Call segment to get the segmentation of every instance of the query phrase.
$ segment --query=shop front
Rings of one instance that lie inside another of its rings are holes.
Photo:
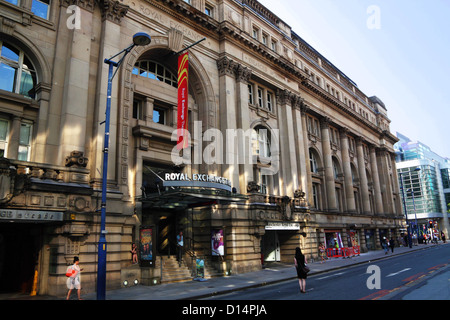
[[[359,234],[357,230],[339,230],[324,230],[324,237],[323,242],[325,246],[328,257],[335,257],[359,255],[360,253],[360,245]]]

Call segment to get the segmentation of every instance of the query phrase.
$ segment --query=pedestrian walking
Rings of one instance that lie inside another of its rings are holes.
[[[388,243],[386,237],[383,237],[382,242],[381,244],[385,252],[385,254],[388,254]]]
[[[297,276],[299,280],[300,292],[302,293],[306,293],[306,284],[307,272],[305,269],[307,262],[306,258],[302,253],[300,248],[296,247],[295,252],[294,261],[297,272]]]
[[[446,244],[446,239],[445,234],[442,230],[441,232],[441,238],[444,244],[445,242]]]
[[[69,300],[71,293],[73,289],[76,289],[77,291],[78,300],[82,300],[81,297],[81,289],[80,272],[84,270],[79,266],[79,257],[75,256],[73,261],[73,265],[69,266],[65,274],[70,273],[73,274],[67,278],[67,283],[68,292],[66,300]]]
[[[394,239],[392,236],[391,239],[389,241],[389,245],[391,249],[391,252],[394,253],[394,249],[395,245]]]
[[[323,243],[320,243],[319,248],[319,253],[321,258],[321,262],[322,264],[325,260],[325,252],[326,254],[325,250],[326,251],[325,247]]]
[[[180,231],[176,238],[177,242],[177,259],[179,263],[180,267],[181,266],[183,251],[184,240],[183,239],[183,235],[182,231]]]

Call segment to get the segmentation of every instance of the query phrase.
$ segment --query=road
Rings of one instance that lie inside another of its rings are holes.
[[[443,245],[407,254],[389,257],[373,262],[308,277],[307,282],[307,292],[303,294],[299,292],[298,280],[291,280],[272,285],[255,288],[212,297],[204,300],[334,300],[389,300],[428,299],[447,299],[450,292],[450,246]],[[439,288],[431,284],[441,283]]]

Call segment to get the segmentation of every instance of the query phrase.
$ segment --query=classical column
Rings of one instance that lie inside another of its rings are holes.
[[[393,214],[394,212],[394,206],[392,184],[390,178],[390,174],[388,158],[388,152],[386,148],[384,147],[376,149],[377,157],[377,161],[379,173],[380,181],[380,188],[383,200],[384,213]]]
[[[242,130],[244,134],[242,138],[238,137],[238,152],[240,161],[239,162],[239,170],[240,174],[239,183],[240,193],[247,193],[247,186],[250,181],[253,181],[253,171],[252,158],[253,154],[252,145],[252,136],[247,134],[250,129],[250,115],[248,99],[248,83],[253,71],[241,65],[238,65],[236,69],[237,88],[237,128]]]
[[[49,105],[52,87],[50,84],[40,82],[36,87],[36,94],[37,100],[39,104],[39,116],[37,120],[37,133],[35,141],[35,148],[33,153],[34,155],[31,161],[41,163],[45,162],[46,151],[47,135],[46,135],[48,124]]]
[[[361,137],[356,139],[357,151],[357,155],[358,167],[360,182],[360,188],[362,197],[362,201],[363,213],[367,214],[371,212],[368,186],[368,182],[366,172],[364,154],[363,146]]]
[[[377,162],[376,155],[376,150],[374,146],[370,146],[370,159],[372,172],[372,176],[374,189],[375,211],[377,214],[381,214],[384,212],[381,192],[379,175]]]
[[[289,91],[284,90],[277,92],[277,103],[279,106],[278,115],[280,134],[280,149],[281,153],[280,158],[282,166],[281,173],[283,190],[282,194],[293,197],[295,191],[298,187],[298,174],[295,149],[296,150],[294,135],[294,127],[292,119],[292,110],[291,106],[293,95]]]
[[[335,182],[331,150],[331,145],[329,127],[330,118],[322,118],[320,122],[321,127],[323,159],[325,172],[325,181],[327,201],[327,209],[330,211],[337,211],[337,206],[335,186]]]
[[[354,213],[356,212],[356,206],[353,189],[353,183],[349,151],[348,129],[343,128],[340,130],[340,134],[341,150],[343,167],[344,175],[344,182],[346,201],[346,211]]]
[[[97,3],[100,8],[102,19],[102,32],[99,41],[98,72],[97,70],[98,84],[96,94],[98,105],[95,110],[94,121],[94,128],[93,137],[99,137],[93,140],[92,162],[93,168],[101,168],[103,160],[103,148],[104,126],[102,123],[105,119],[108,76],[109,66],[104,63],[104,59],[112,57],[127,47],[132,43],[132,37],[127,38],[125,43],[121,41],[121,21],[128,11],[129,7],[117,1],[109,0],[98,0]],[[108,180],[118,181],[119,176],[126,181],[128,171],[126,165],[117,170],[121,163],[115,160],[119,158],[117,154],[121,152],[121,148],[122,140],[117,140],[113,139],[109,145]],[[119,86],[120,82],[117,76],[112,83],[110,133],[110,137],[118,137],[119,116]],[[93,170],[92,174],[95,175],[95,180],[99,185],[102,178],[99,170]]]
[[[237,103],[235,71],[236,71],[238,64],[226,57],[222,57],[217,63],[219,71],[219,98],[220,128],[222,133],[225,134],[226,130],[237,130]],[[233,187],[240,188],[239,177],[239,166],[237,161],[238,157],[238,146],[235,137],[228,139],[225,137],[223,141],[223,154],[222,175],[230,180]],[[245,190],[239,190],[239,192],[245,192]]]
[[[303,117],[301,109],[303,104],[301,97],[296,97],[294,103],[292,113],[292,117],[294,121],[295,145],[297,163],[297,167],[299,170],[298,177],[299,175],[299,187],[302,191],[306,193],[306,198],[308,195],[308,179],[307,162],[309,165],[309,159],[306,163],[306,158],[308,157],[306,152],[307,148],[307,135],[305,136],[304,130]]]
[[[79,28],[71,28],[68,34],[67,44],[68,48],[67,54],[65,58],[65,73],[60,120],[59,149],[57,162],[61,164],[65,163],[65,158],[73,151],[79,151],[86,152],[87,142],[91,140],[85,136],[89,129],[87,120],[90,91],[90,71],[92,50],[93,22],[93,10],[94,6],[93,1],[76,1],[79,7],[80,21]],[[65,5],[70,4],[67,1]],[[62,21],[66,22],[67,18]]]
[[[304,150],[300,150],[300,153],[304,152],[304,165],[306,170],[304,174],[306,178],[306,189],[303,190],[306,192],[306,198],[310,206],[313,202],[312,185],[312,176],[310,163],[309,152],[309,143],[307,127],[307,112],[309,108],[303,101],[300,107],[301,119],[303,138],[303,142]],[[302,168],[302,166],[299,167]],[[302,179],[303,181],[303,176]]]

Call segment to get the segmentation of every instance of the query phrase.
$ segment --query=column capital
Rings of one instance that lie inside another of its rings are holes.
[[[252,74],[252,70],[248,68],[241,65],[242,64],[237,64],[236,68],[235,69],[236,78],[238,82],[247,83],[248,83],[250,79]]]
[[[101,10],[102,17],[102,21],[107,20],[119,24],[124,16],[128,13],[129,6],[122,4],[118,1],[110,0],[96,0]]]
[[[321,129],[329,129],[331,121],[331,118],[326,116],[320,119],[320,123]]]
[[[225,57],[220,58],[217,62],[219,73],[220,76],[225,75],[231,76],[235,76],[235,72],[237,68],[238,64],[232,60],[225,56]]]

